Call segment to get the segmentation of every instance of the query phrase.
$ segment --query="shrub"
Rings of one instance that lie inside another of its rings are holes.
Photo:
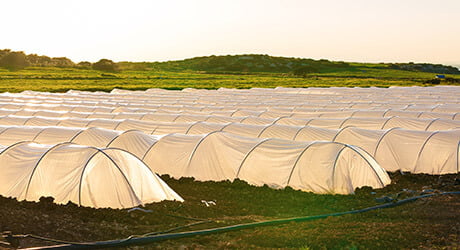
[[[77,65],[77,67],[86,69],[90,69],[92,67],[92,63],[87,61],[81,61],[83,62],[79,62]]]
[[[10,52],[5,55],[1,58],[0,59],[0,67],[2,67],[6,68],[10,70],[19,70],[24,68],[29,65],[26,59],[26,55],[22,52]]]
[[[119,71],[118,65],[114,62],[112,60],[106,59],[102,59],[92,65],[92,68],[95,70],[111,72],[115,72]]]

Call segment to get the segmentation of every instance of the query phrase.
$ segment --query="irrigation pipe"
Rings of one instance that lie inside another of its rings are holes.
[[[225,232],[245,229],[264,226],[283,224],[293,222],[299,222],[308,221],[330,217],[361,213],[379,209],[394,207],[410,202],[423,198],[426,198],[439,195],[460,194],[460,191],[455,191],[451,192],[433,193],[408,198],[394,202],[391,202],[379,205],[356,210],[334,213],[312,216],[290,218],[257,222],[233,225],[229,226],[206,229],[200,230],[175,233],[170,233],[141,237],[129,237],[124,239],[104,241],[94,242],[65,244],[49,246],[26,248],[30,250],[45,249],[72,249],[95,248],[120,247],[131,245],[142,245],[160,241],[201,235],[205,235]]]

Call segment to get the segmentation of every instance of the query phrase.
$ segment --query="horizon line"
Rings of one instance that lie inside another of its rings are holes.
[[[434,64],[439,64],[456,67],[460,69],[460,61],[456,62],[443,62],[441,63],[435,62],[411,60],[405,61],[390,61],[386,60],[378,61],[379,60],[361,61],[347,60],[323,58],[306,57],[296,56],[275,55],[260,53],[237,53],[233,54],[218,54],[198,55],[190,57],[186,57],[160,60],[154,60],[150,61],[144,60],[116,60],[105,57],[98,59],[106,59],[111,60],[118,63],[124,62],[137,63],[159,63],[175,61],[179,61],[196,58],[202,57],[221,56],[232,56],[255,55],[264,55],[272,57],[279,57],[288,58],[303,59],[322,60],[326,60],[334,62],[359,63],[384,64],[399,63]],[[23,50],[16,50],[5,48],[0,50],[10,50],[14,52],[23,52],[27,55],[32,54],[36,54],[39,56],[47,56],[52,58],[56,58],[63,57],[70,59],[73,63],[78,63],[87,61],[93,63],[98,61],[80,60],[75,60],[70,57],[66,56],[58,56],[40,55],[36,53],[30,53]]]

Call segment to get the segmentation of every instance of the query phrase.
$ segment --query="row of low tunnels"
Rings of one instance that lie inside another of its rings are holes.
[[[215,105],[204,106],[182,105],[154,105],[150,106],[145,104],[101,102],[94,103],[90,102],[80,102],[65,104],[57,103],[35,102],[12,100],[8,101],[0,99],[0,107],[3,109],[9,109],[14,110],[26,108],[30,110],[38,110],[42,109],[58,111],[91,112],[115,113],[124,112],[147,113],[174,113],[204,115],[214,115],[235,117],[252,116],[263,118],[294,117],[299,118],[310,118],[319,117],[330,118],[353,117],[387,117],[396,116],[412,118],[440,118],[456,120],[460,119],[458,109],[454,106],[441,106],[437,105],[419,106],[412,106],[406,109],[387,107],[352,107],[348,108],[341,106],[319,108],[317,104],[310,107],[291,109],[283,108],[279,106],[269,107],[262,105],[257,107],[232,106],[228,107]]]
[[[457,104],[441,104],[431,103],[412,105],[414,104],[400,103],[395,102],[389,103],[368,102],[336,103],[331,103],[327,102],[321,103],[307,102],[283,103],[283,101],[269,102],[265,101],[252,104],[244,103],[235,103],[235,101],[223,102],[201,102],[176,99],[171,103],[166,100],[142,101],[138,99],[128,100],[111,99],[103,100],[96,99],[92,100],[79,99],[61,100],[53,100],[53,98],[44,98],[40,99],[19,97],[13,98],[7,98],[0,96],[0,103],[12,107],[19,105],[27,105],[34,106],[45,105],[52,106],[56,108],[62,107],[67,109],[72,108],[81,108],[95,106],[112,110],[122,107],[127,108],[146,109],[150,110],[154,109],[158,109],[166,111],[193,111],[200,112],[227,111],[248,110],[261,112],[262,111],[274,111],[290,113],[298,112],[301,113],[323,111],[328,111],[367,110],[389,110],[413,112],[417,111],[446,113],[454,111]]]
[[[265,125],[272,124],[302,126],[312,126],[326,128],[336,129],[353,126],[369,129],[386,129],[398,127],[415,130],[421,130],[430,131],[454,129],[460,128],[460,120],[456,120],[441,118],[429,118],[425,119],[404,117],[395,116],[378,118],[379,117],[353,117],[331,118],[303,118],[289,117],[265,118],[250,116],[240,117],[236,117],[209,115],[168,114],[144,113],[109,113],[71,112],[63,112],[48,110],[36,110],[22,109],[16,110],[0,109],[0,116],[6,116],[10,117],[17,116],[49,117],[62,118],[99,118],[113,120],[128,119],[155,122],[182,123],[200,122],[217,123],[237,123],[257,125]]]
[[[446,113],[426,111],[409,111],[393,110],[389,109],[385,110],[349,110],[337,111],[337,109],[321,109],[302,112],[286,112],[274,110],[270,110],[256,111],[244,109],[239,109],[227,111],[212,111],[212,109],[201,110],[180,109],[182,110],[154,109],[121,107],[115,108],[109,108],[102,106],[79,106],[75,105],[69,106],[61,105],[57,106],[43,105],[32,105],[4,104],[0,104],[0,115],[13,114],[16,112],[33,113],[50,111],[60,113],[64,115],[67,113],[88,113],[93,114],[102,113],[109,113],[115,115],[122,113],[134,113],[138,115],[192,115],[206,117],[213,116],[225,118],[226,117],[237,119],[241,119],[248,116],[266,119],[276,119],[281,117],[288,118],[306,119],[311,118],[387,118],[397,116],[407,118],[427,119],[440,118],[450,120],[460,120],[460,112]]]
[[[254,91],[243,90],[229,91],[200,90],[166,91],[151,90],[143,91],[136,91],[114,90],[109,93],[104,92],[70,91],[66,93],[49,93],[43,92],[25,91],[19,94],[8,94],[3,96],[17,97],[17,96],[33,98],[60,98],[57,100],[85,100],[89,101],[108,100],[131,100],[136,99],[148,102],[152,100],[162,99],[166,103],[176,103],[178,99],[183,102],[220,102],[250,104],[263,102],[272,103],[277,101],[280,103],[289,102],[295,105],[300,102],[305,103],[313,102],[318,103],[342,103],[345,105],[348,103],[360,103],[364,102],[388,104],[393,98],[396,103],[410,103],[425,104],[436,103],[443,104],[454,103],[459,104],[459,99],[456,93],[456,89],[440,91],[435,91],[441,89],[430,88],[429,92],[421,93],[406,89],[405,92],[388,92],[383,89],[375,89],[372,91],[360,91],[353,88],[353,93],[338,90],[330,91],[330,89],[324,90],[317,90],[299,91],[298,93],[274,91],[273,90],[265,91],[258,89]]]
[[[359,147],[372,157],[387,171],[405,171],[413,173],[442,174],[459,173],[459,152],[460,130],[430,131],[420,131],[395,128],[384,130],[372,130],[355,127],[348,127],[341,129],[327,129],[307,126],[303,127],[295,126],[267,125],[269,126],[235,124],[208,124],[199,122],[192,124],[183,124],[189,127],[163,127],[160,136],[166,134],[172,134],[176,137],[184,136],[193,138],[217,132],[228,133],[243,138],[269,139],[273,138],[296,142],[311,142],[316,141],[335,142]],[[99,147],[118,147],[118,141],[125,137],[139,138],[140,133],[145,138],[156,138],[149,135],[149,132],[156,124],[142,124],[134,130],[135,121],[116,121],[121,131],[130,131],[117,136],[120,131],[113,131],[109,137],[103,136],[107,130],[96,128],[89,129],[74,137],[70,137],[74,132],[75,128],[69,128],[49,127],[51,123],[43,124],[47,127],[29,127],[35,129],[26,129],[30,126],[16,126],[12,127],[2,126],[0,133],[0,144],[9,145],[18,140],[30,140],[45,144],[70,141],[74,143]],[[145,152],[136,148],[127,148],[121,147],[141,158],[145,159]],[[222,154],[236,145],[229,144],[228,148],[219,150]],[[81,139],[90,136],[92,141],[81,141]],[[179,150],[183,145],[178,143]],[[89,123],[87,127],[94,127]],[[66,135],[66,130],[71,135]],[[3,124],[1,117],[0,124]],[[139,140],[144,141],[148,139]]]

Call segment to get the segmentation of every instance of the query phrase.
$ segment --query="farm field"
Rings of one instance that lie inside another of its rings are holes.
[[[168,165],[157,161],[163,157],[152,151],[135,151],[117,142],[123,149],[143,159],[147,166],[154,166],[168,186],[177,193],[185,202],[169,201],[148,204],[145,208],[153,212],[84,208],[73,205],[56,205],[45,199],[36,204],[4,198],[0,204],[0,231],[11,231],[16,234],[32,234],[74,242],[107,240],[180,227],[177,231],[195,230],[243,223],[348,211],[381,204],[384,196],[397,200],[427,192],[460,191],[458,174],[452,174],[455,163],[447,159],[430,161],[429,154],[439,148],[446,152],[456,145],[458,119],[455,94],[443,91],[453,97],[434,104],[429,93],[419,88],[420,96],[427,98],[426,103],[411,103],[412,92],[400,99],[395,89],[388,92],[389,98],[396,98],[387,111],[384,96],[366,93],[367,87],[416,86],[432,86],[433,73],[392,69],[378,64],[352,64],[344,68],[326,68],[318,72],[299,76],[284,72],[258,72],[195,70],[185,63],[172,63],[138,65],[130,63],[120,63],[121,72],[105,72],[82,68],[30,67],[15,71],[0,69],[0,91],[14,93],[26,91],[24,95],[5,95],[0,98],[0,144],[7,145],[30,137],[39,143],[52,144],[65,142],[57,139],[70,132],[51,127],[44,133],[36,126],[90,127],[92,123],[103,129],[138,130],[143,133],[129,135],[100,131],[116,141],[136,143],[136,136],[155,143],[159,138],[148,136],[175,133],[187,134],[183,139],[219,130],[252,139],[256,144],[264,138],[284,139],[291,140],[295,130],[295,147],[310,147],[299,143],[320,140],[363,146],[377,162],[390,172],[391,184],[382,189],[358,188],[355,194],[345,195],[317,194],[295,190],[280,183],[282,190],[248,185],[245,181],[227,182],[208,182],[206,178],[222,178],[197,174],[198,183],[175,172],[173,178],[168,176]],[[330,248],[457,248],[459,243],[459,195],[446,195],[422,199],[392,208],[298,223],[293,223],[161,242],[139,248],[302,248],[307,249]],[[218,106],[209,105],[205,98],[202,103],[190,107],[194,89],[230,89],[271,88],[277,87],[294,88],[320,87],[306,92],[308,98],[295,100],[289,89],[279,89],[288,95],[266,100],[267,109],[250,107],[256,100],[235,99],[233,103],[225,99],[225,90],[211,94],[223,100]],[[407,157],[403,147],[391,144],[398,141],[397,136],[420,137],[421,152],[413,151]],[[323,87],[363,87],[359,99],[345,99],[352,92],[342,89],[338,97]],[[174,90],[193,89],[177,92],[185,106],[176,101],[174,92],[154,91],[152,101],[140,91],[152,88]],[[216,133],[214,137],[227,143],[241,143],[239,138]],[[22,247],[52,244],[27,238],[20,241]],[[108,91],[100,102],[90,93],[77,91]],[[69,92],[67,105],[64,98],[41,92]],[[417,160],[417,170],[405,164],[404,157]],[[127,102],[121,109],[111,103],[120,97]],[[70,106],[81,93],[83,103],[74,107]],[[271,183],[265,180],[247,176],[249,182]],[[218,150],[211,150],[216,156],[230,149],[226,146]],[[327,192],[347,193],[352,190],[338,188]],[[91,146],[95,145],[79,138],[75,143]],[[396,150],[390,158],[385,157],[388,147]],[[319,188],[305,190],[317,192],[328,185],[322,183]],[[435,176],[418,174],[432,171],[437,171]],[[122,121],[117,126],[104,120]],[[77,133],[82,138],[93,130]],[[207,222],[186,219],[182,217],[200,218]],[[156,108],[163,100],[170,104]],[[375,142],[383,134],[388,139]],[[447,75],[451,79],[459,79],[458,75]],[[438,136],[444,144],[436,146]],[[99,142],[100,148],[112,145]],[[98,203],[83,203],[96,208]],[[360,135],[358,140],[346,135]],[[442,80],[443,85],[456,84]],[[35,146],[26,144],[23,150]],[[408,171],[403,176],[398,169]],[[216,205],[204,205],[212,200]],[[239,103],[246,108],[233,107]],[[295,113],[296,104],[301,113]],[[112,207],[128,206],[122,203]],[[140,95],[138,100],[130,94]],[[377,151],[381,143],[384,150]],[[138,90],[131,93],[123,90]],[[322,94],[326,100],[318,99]],[[380,176],[380,182],[387,177]]]
[[[185,199],[184,203],[166,201],[148,205],[143,208],[153,211],[149,213],[135,211],[130,213],[124,210],[81,208],[74,205],[57,205],[45,200],[39,203],[29,202],[18,202],[12,199],[0,198],[0,229],[4,231],[8,230],[18,234],[28,233],[62,240],[83,242],[126,238],[131,235],[141,235],[146,233],[163,231],[197,222],[196,218],[210,221],[173,232],[210,228],[257,221],[313,215],[353,210],[380,204],[376,199],[384,196],[395,197],[399,193],[398,199],[420,194],[423,189],[450,191],[460,191],[460,186],[456,175],[433,176],[394,173],[390,175],[394,183],[382,189],[372,190],[368,188],[358,189],[355,195],[321,195],[292,190],[288,188],[284,190],[276,190],[266,187],[254,187],[240,181],[234,183],[226,182],[196,182],[188,178],[177,180],[162,176],[165,181]],[[132,247],[134,249],[157,249],[198,248],[227,249],[231,248],[246,249],[285,248],[312,249],[388,249],[441,248],[454,249],[459,247],[459,223],[460,195],[446,195],[422,199],[396,207],[356,214],[311,221],[255,228],[218,234],[163,241],[144,246]],[[20,241],[22,247],[53,244],[27,238]],[[215,201],[216,205],[206,206],[201,200]],[[415,192],[403,192],[404,188]]]
[[[127,69],[117,73],[103,72],[89,69],[71,68],[31,67],[17,71],[10,71],[0,68],[0,92],[20,92],[26,90],[31,90],[57,92],[64,92],[72,89],[76,90],[99,91],[110,91],[115,88],[134,90],[144,90],[150,88],[159,88],[180,90],[186,88],[194,88],[217,89],[222,87],[227,88],[250,88],[257,87],[261,88],[288,87],[367,87],[374,86],[378,87],[401,86],[432,86],[427,81],[434,78],[435,73],[418,72],[380,68],[359,63],[359,66],[346,70],[309,74],[305,77],[296,77],[286,73],[254,72],[217,72],[195,71],[186,69],[173,71],[161,69],[151,70],[135,70]],[[455,79],[460,79],[459,75],[446,75]]]
[[[300,1],[296,0],[172,1],[49,1],[3,1],[1,7],[2,36],[0,40],[0,250],[93,249],[388,249],[460,249],[460,31],[460,1]]]

